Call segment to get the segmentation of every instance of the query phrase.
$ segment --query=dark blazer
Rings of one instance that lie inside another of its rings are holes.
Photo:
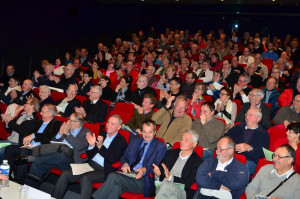
[[[90,91],[90,87],[93,85],[90,80],[84,87],[84,83],[83,82],[79,84],[78,89],[78,95],[84,96],[88,97],[87,93]]]
[[[44,105],[47,104],[54,104],[54,102],[52,98],[51,97],[50,95],[49,97],[42,101],[40,101],[40,111]]]
[[[35,93],[34,94],[33,90],[31,90],[24,95],[22,94],[25,92],[21,91],[23,92],[18,92],[17,91],[18,95],[13,101],[13,103],[15,103],[19,105],[24,105],[27,101],[26,97],[31,97],[32,94],[34,97],[37,97]]]
[[[144,189],[144,197],[149,197],[153,195],[155,186],[154,185],[154,179],[149,177],[149,174],[153,173],[153,164],[159,165],[163,158],[164,158],[166,151],[166,147],[164,143],[159,140],[155,138],[154,138],[151,143],[145,155],[144,160],[142,164],[142,166],[146,168],[146,172],[143,177]],[[131,167],[134,162],[137,156],[143,142],[143,137],[132,137],[128,146],[124,153],[124,154],[121,158],[121,164],[123,165],[127,162]]]
[[[270,103],[272,106],[272,118],[274,118],[276,114],[280,107],[279,106],[278,102],[278,98],[280,95],[280,94],[275,87],[272,91],[271,96],[270,94],[269,100],[270,101],[266,102],[266,96],[263,98],[262,103]],[[265,88],[261,89],[266,93],[267,89]]]
[[[148,86],[143,89],[136,89],[132,94],[129,100],[129,101],[134,103],[140,106],[142,106],[143,99],[145,94],[151,94],[156,97],[156,93],[154,89]]]
[[[252,87],[254,88],[258,88],[262,86],[262,77],[260,75],[256,74],[255,74],[251,76],[250,75],[251,82],[250,80],[250,85],[254,86]]]
[[[35,124],[31,131],[26,131],[26,134],[25,132],[24,137],[33,133],[35,136],[35,138],[33,140],[36,142],[41,142],[41,144],[45,144],[50,143],[50,142],[59,131],[62,124],[62,122],[53,118],[46,127],[43,132],[44,133],[37,133],[39,129],[42,125],[43,124],[43,120],[38,120]]]
[[[17,117],[16,119],[12,120],[8,123],[8,126],[7,131],[11,133],[13,131],[17,132],[19,135],[19,146],[22,146],[23,144],[24,133],[25,135],[28,131],[32,132],[32,130],[35,125],[35,124],[38,120],[37,113],[35,112],[33,112],[31,117],[26,118],[23,122],[19,125],[16,123],[19,118],[22,114]]]
[[[106,100],[112,101],[116,100],[114,98],[113,100],[114,92],[110,87],[106,86],[106,87],[102,89],[102,94],[100,99],[104,99]]]
[[[271,125],[271,108],[268,106],[262,103],[260,108],[262,113],[262,118],[258,125],[261,125],[266,131]],[[245,122],[245,115],[250,108],[251,105],[250,102],[243,104],[240,111],[237,116],[235,121],[238,122]]]
[[[68,101],[68,104],[66,108],[64,114],[63,112],[62,117],[69,117],[71,114],[75,112],[75,107],[79,107],[81,106],[81,102],[75,98],[70,101]],[[55,102],[55,105],[59,105],[63,100],[59,100]]]
[[[88,146],[88,143],[86,139],[86,134],[90,131],[84,127],[83,126],[75,138],[72,134],[65,136],[67,135],[62,135],[62,137],[58,139],[56,139],[56,135],[53,139],[53,141],[57,141],[61,142],[65,139],[68,143],[72,145],[74,153],[74,159],[75,163],[81,163],[85,161],[87,159],[84,159],[80,158],[80,154],[86,153],[86,150]]]
[[[251,89],[247,86],[247,87],[243,89],[243,92],[246,93],[244,94],[248,96],[249,92],[250,94]],[[241,101],[242,103],[242,98],[240,94],[241,93],[237,93],[234,99],[237,99]]]
[[[70,84],[77,84],[77,80],[75,79],[74,74],[72,77],[68,78],[64,77],[66,76],[64,75],[59,79],[61,80],[57,83],[53,81],[50,83],[50,87],[51,86],[65,90],[64,91],[65,93],[68,88]]]
[[[234,83],[235,85],[238,81],[239,75],[236,71],[234,71],[232,67],[230,74],[225,78],[225,80],[227,83],[229,88],[232,88],[233,91]]]
[[[195,182],[195,178],[197,170],[199,166],[202,162],[202,159],[194,152],[193,152],[185,164],[181,174],[181,178],[175,177],[174,175],[174,182],[179,183],[185,184],[185,189],[187,194],[187,198],[189,199],[193,198],[194,192],[195,191],[190,189],[191,185]],[[171,171],[179,156],[179,154],[181,150],[179,149],[173,149],[175,150],[171,150],[167,151],[166,155],[163,161],[161,162],[165,164],[169,171]],[[160,177],[160,181],[162,181],[165,177],[164,169],[163,168],[161,164],[159,166],[162,175]]]
[[[117,135],[111,143],[109,147],[107,148],[104,146],[102,146],[99,150],[96,146],[91,150],[87,150],[86,153],[89,159],[92,159],[98,152],[104,159],[104,168],[105,180],[109,174],[110,173],[116,171],[117,171],[117,169],[112,167],[112,164],[120,160],[121,157],[127,146],[126,140],[125,139],[122,135],[118,133]],[[98,135],[103,136],[104,141],[108,133],[103,132],[102,132]]]
[[[100,123],[105,121],[106,119],[107,112],[108,108],[108,105],[100,99],[98,100],[96,104],[91,104],[91,102],[88,98],[86,101],[84,101],[82,106],[84,109],[86,113],[85,121],[96,123],[94,122],[100,122]]]

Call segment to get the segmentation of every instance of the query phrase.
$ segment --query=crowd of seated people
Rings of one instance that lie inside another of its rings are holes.
[[[287,37],[284,42],[279,38],[262,37],[258,34],[245,33],[240,39],[235,31],[228,39],[221,28],[218,33],[210,32],[205,36],[201,30],[192,35],[188,30],[183,31],[166,29],[160,36],[148,37],[141,31],[137,34],[132,34],[131,40],[125,41],[118,37],[110,47],[99,43],[94,57],[87,48],[76,49],[73,60],[71,53],[67,51],[65,61],[58,57],[53,64],[46,60],[34,72],[31,79],[21,80],[18,75],[18,67],[7,64],[6,73],[0,81],[1,118],[0,129],[2,141],[11,145],[1,149],[0,159],[8,159],[12,169],[11,179],[21,183],[27,183],[38,188],[41,183],[46,180],[52,168],[51,159],[58,155],[49,154],[49,160],[43,156],[36,158],[34,149],[55,140],[67,144],[73,154],[56,159],[55,168],[64,170],[56,184],[52,196],[62,199],[70,183],[81,180],[81,198],[119,198],[125,192],[144,193],[145,197],[153,196],[155,191],[153,178],[159,179],[164,182],[155,192],[160,197],[172,193],[179,197],[196,198],[238,198],[246,190],[246,196],[261,193],[267,195],[274,188],[263,185],[269,181],[260,179],[268,175],[260,172],[253,178],[260,162],[264,162],[263,148],[273,151],[273,167],[263,169],[277,174],[278,179],[272,174],[268,177],[279,181],[282,175],[292,176],[294,162],[298,165],[294,169],[299,173],[300,76],[300,50],[298,38]],[[87,162],[95,171],[73,176],[69,163]],[[238,182],[230,183],[231,178],[224,173],[239,171]],[[130,180],[114,171],[118,170],[136,175],[135,179]],[[292,198],[298,198],[300,187],[295,185],[295,189],[291,191]],[[101,132],[91,132],[84,124],[99,128]],[[105,183],[93,193],[93,183]],[[177,189],[173,182],[185,184],[185,189]],[[294,173],[292,182],[299,182],[300,175]],[[28,168],[28,162],[33,162],[29,174],[23,172]],[[237,163],[237,157],[244,157],[244,164]],[[194,152],[201,147],[202,152],[198,157]],[[288,132],[278,135],[274,135],[276,130]],[[130,131],[128,139],[121,131]],[[270,196],[281,196],[276,190]],[[246,188],[249,177],[254,180]],[[254,187],[267,190],[260,190],[254,193]],[[121,165],[114,166],[116,161],[121,161]],[[196,188],[190,186],[196,182]],[[86,153],[85,158],[79,153]]]

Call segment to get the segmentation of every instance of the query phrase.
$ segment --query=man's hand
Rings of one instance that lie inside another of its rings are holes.
[[[156,176],[160,176],[161,174],[161,172],[158,166],[154,164],[152,164],[153,166],[153,171]]]
[[[141,134],[142,134],[142,131],[140,129],[136,129],[136,133]]]
[[[2,114],[1,113],[1,117],[3,121],[7,124],[13,119],[10,115]]]
[[[207,122],[207,118],[206,115],[202,114],[200,116],[200,120],[202,125],[206,123]]]
[[[75,112],[82,114],[85,118],[86,117],[86,113],[84,109],[85,108],[79,107],[81,108],[75,107]]]
[[[127,163],[123,164],[123,166],[121,168],[122,172],[127,174],[128,173],[132,172],[131,171],[130,167],[128,163]]]
[[[143,177],[143,176],[146,172],[146,168],[142,167],[138,169],[134,172],[137,172],[136,179],[139,179]]]
[[[220,189],[223,189],[230,192],[231,190],[226,187],[223,185],[222,184]]]
[[[98,136],[96,142],[97,147],[100,149],[102,147],[103,143],[103,136]]]
[[[70,130],[70,122],[68,121],[69,122],[65,122],[61,125],[59,133],[61,135],[67,134]]]
[[[140,106],[132,102],[130,103],[133,104],[135,109],[139,110],[137,109],[142,108]]]
[[[210,172],[208,174],[211,178],[211,172]]]
[[[23,145],[25,146],[30,145],[30,143],[33,139],[33,133],[27,136],[23,139]]]
[[[175,96],[171,96],[167,99],[166,108],[170,108],[172,104],[172,101],[175,100]]]
[[[241,144],[237,144],[236,147],[236,152],[241,153],[245,152],[249,152],[250,151],[252,147],[248,144],[244,143],[239,143]]]
[[[96,138],[94,132],[92,136],[89,132],[86,134],[86,138],[88,142],[90,147],[94,147],[96,142]]]
[[[138,110],[138,112],[139,114],[143,114],[143,107],[140,107]]]
[[[169,179],[171,175],[169,170],[164,163],[162,163],[162,167],[163,167],[166,179]]]

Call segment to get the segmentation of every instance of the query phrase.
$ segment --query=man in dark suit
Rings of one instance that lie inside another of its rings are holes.
[[[29,79],[25,79],[23,83],[21,89],[22,87],[22,91],[21,92],[15,91],[17,90],[12,90],[10,94],[11,99],[12,103],[16,103],[18,105],[24,105],[26,103],[27,99],[27,98],[36,97],[36,96],[32,89],[33,89],[33,82]]]
[[[62,123],[54,118],[57,113],[57,110],[55,106],[50,104],[43,105],[41,112],[42,120],[36,121],[35,125],[31,131],[25,133],[23,141],[23,145],[27,148],[21,148],[17,145],[11,146],[6,147],[4,159],[8,160],[8,162],[11,168],[11,171],[14,171],[14,176],[15,180],[19,180],[22,183],[25,177],[28,165],[26,164],[21,165],[17,168],[14,163],[14,160],[16,157],[32,155],[32,147],[35,145],[39,145],[49,143],[59,130]]]
[[[234,85],[238,82],[239,76],[239,74],[235,71],[232,69],[231,62],[230,60],[224,60],[223,62],[223,66],[222,71],[224,80],[227,82],[229,88],[233,89]]]
[[[121,168],[123,173],[111,173],[105,182],[93,195],[94,198],[100,198],[119,199],[121,194],[125,192],[144,193],[144,197],[151,197],[154,193],[154,179],[148,176],[153,172],[153,164],[157,165],[161,162],[164,157],[166,152],[166,148],[163,142],[159,140],[154,138],[156,131],[156,125],[154,121],[150,120],[143,121],[142,130],[142,137],[132,137],[128,146],[121,159]],[[134,174],[135,177],[128,176],[127,177],[128,173]]]
[[[51,81],[50,86],[51,86],[62,89],[66,92],[67,88],[68,90],[69,85],[73,84],[77,84],[77,81],[74,76],[75,69],[74,65],[70,63],[64,69],[64,73],[61,78],[57,77],[58,76],[53,76],[53,81]],[[52,80],[52,78],[49,79]]]
[[[70,163],[80,163],[84,161],[84,159],[80,158],[80,154],[85,153],[88,145],[87,139],[86,141],[85,137],[89,130],[83,127],[84,121],[83,116],[79,113],[74,113],[70,115],[68,122],[63,123],[59,131],[56,136],[52,139],[53,141],[60,142],[67,145],[70,149],[73,149],[73,157],[72,157],[63,151],[40,156],[35,158],[33,158],[33,162],[26,180],[25,183],[29,185],[37,188],[39,187],[39,183],[43,181],[48,175],[51,169],[54,168],[60,169],[62,170],[70,168]]]
[[[202,163],[202,159],[193,151],[196,147],[198,143],[199,137],[198,133],[193,130],[189,130],[182,134],[182,138],[180,144],[180,149],[176,149],[167,151],[165,158],[159,166],[154,165],[154,174],[159,177],[160,181],[164,181],[156,192],[156,197],[160,198],[160,196],[169,197],[175,196],[177,198],[186,198],[191,199],[194,194],[194,190],[190,189],[191,185],[195,182],[195,177],[198,167]],[[180,183],[185,185],[185,192],[176,185],[172,182]]]
[[[95,134],[91,135],[88,133],[86,137],[89,144],[89,147],[87,151],[87,154],[89,158],[88,164],[95,170],[81,175],[73,175],[71,169],[63,171],[55,186],[53,191],[52,196],[58,199],[62,199],[68,187],[68,184],[80,180],[81,190],[81,198],[90,199],[92,194],[93,189],[92,184],[98,182],[103,182],[109,174],[117,169],[112,167],[112,164],[120,159],[126,147],[126,140],[118,132],[120,129],[122,124],[122,120],[119,115],[112,115],[109,119],[106,125],[107,133],[101,133],[96,140]]]
[[[16,76],[15,70],[15,66],[11,64],[9,65],[7,65],[6,70],[6,74],[2,74],[4,75],[2,76],[0,86],[2,87],[0,87],[1,89],[0,90],[6,90],[9,85],[8,84],[10,78]]]
[[[7,105],[9,105],[11,102],[11,98],[10,94],[13,90],[17,90],[15,91],[20,92],[21,90],[20,83],[20,79],[17,77],[11,77],[9,80],[9,87],[7,89],[0,92],[0,102],[2,102],[6,104]]]
[[[94,122],[92,123],[99,122],[103,122],[107,119],[106,118],[108,107],[108,105],[100,99],[100,98],[102,94],[102,89],[100,86],[96,85],[95,86],[91,86],[91,88],[89,94],[89,99],[83,102],[83,103],[82,107],[78,108],[76,106],[75,111],[80,113],[85,117],[85,121],[90,122]]]
[[[244,103],[249,102],[248,94],[249,94],[251,90],[248,86],[250,79],[248,75],[242,74],[239,77],[237,84],[234,84],[233,89],[233,98],[242,101]]]
[[[138,87],[132,94],[129,100],[130,102],[134,104],[135,108],[135,109],[139,109],[142,105],[143,99],[145,94],[151,94],[156,97],[156,93],[154,89],[153,88],[148,86],[148,78],[144,75],[140,75],[137,82],[137,87]]]
[[[255,107],[260,109],[262,113],[262,118],[259,123],[266,131],[271,125],[271,108],[263,103],[261,102],[264,97],[265,94],[264,93],[261,89],[253,89],[249,94],[249,101],[251,102],[245,103],[243,104],[240,111],[237,116],[235,121],[238,122],[245,122],[245,116],[248,110],[251,108]]]

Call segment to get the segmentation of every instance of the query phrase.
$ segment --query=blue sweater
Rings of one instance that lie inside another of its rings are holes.
[[[258,159],[265,157],[263,151],[262,147],[269,149],[270,142],[270,138],[268,133],[259,125],[257,129],[253,130],[253,133],[251,138],[247,144],[251,145],[253,148],[253,150],[249,152],[245,152],[241,153],[242,155],[246,156],[247,160],[250,160],[256,163],[257,163]],[[228,131],[227,136],[229,136],[234,140],[236,144],[244,143],[245,131],[245,129],[246,123],[244,122],[238,125],[233,127]]]
[[[200,166],[197,171],[196,178],[196,182],[199,187],[198,192],[202,188],[212,189],[215,190],[219,190],[222,185],[226,187],[231,190],[232,198],[234,199],[238,199],[240,195],[244,192],[248,183],[248,171],[246,165],[245,165],[234,158],[230,164],[225,167],[225,171],[217,171],[216,169],[218,162],[215,157],[211,157],[206,159]],[[207,174],[211,171],[211,177]]]

